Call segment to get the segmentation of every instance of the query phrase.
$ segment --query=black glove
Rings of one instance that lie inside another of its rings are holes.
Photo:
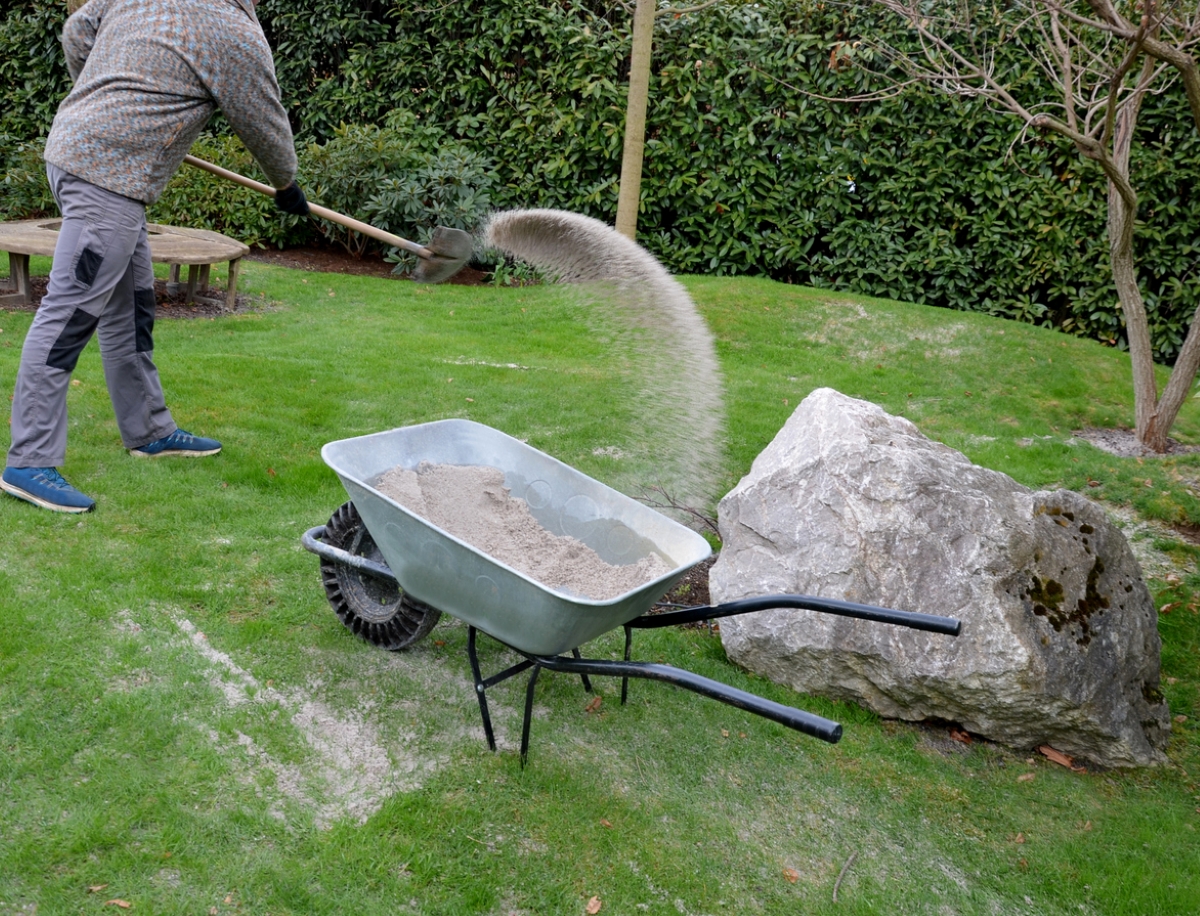
[[[309,216],[309,207],[305,195],[297,183],[294,181],[284,188],[276,190],[275,199],[276,206],[283,212],[300,216]]]

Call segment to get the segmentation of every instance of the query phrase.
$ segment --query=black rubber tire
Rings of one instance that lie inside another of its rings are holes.
[[[343,624],[352,632],[373,644],[390,651],[404,649],[423,639],[436,625],[441,615],[440,611],[410,597],[396,583],[374,577],[343,563],[321,558],[320,565],[322,580],[329,603]],[[385,560],[352,502],[346,502],[334,513],[325,527],[324,542],[347,552],[383,564]]]

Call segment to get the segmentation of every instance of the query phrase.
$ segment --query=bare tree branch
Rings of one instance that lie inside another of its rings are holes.
[[[708,1],[689,7],[665,7],[656,10],[656,16],[661,16],[671,14],[679,15],[701,11],[722,2],[726,2],[726,0],[706,0]]]
[[[1124,58],[1116,68],[1109,82],[1109,90],[1101,141],[1106,146],[1114,135],[1114,127],[1125,76],[1142,54],[1144,41],[1149,24],[1149,16],[1143,16],[1138,31],[1131,42]]]
[[[1074,94],[1074,84],[1075,78],[1070,47],[1064,37],[1064,29],[1069,35],[1069,26],[1060,25],[1060,17],[1057,10],[1050,10],[1050,23],[1053,49],[1058,53],[1059,63],[1063,77],[1062,82],[1064,97],[1064,105],[1068,126],[1074,130],[1078,130],[1075,107]]]
[[[1052,132],[1071,142],[1081,156],[1098,164],[1108,183],[1108,244],[1113,278],[1123,310],[1133,367],[1138,440],[1160,452],[1166,448],[1167,434],[1200,368],[1200,333],[1194,322],[1181,348],[1163,399],[1158,399],[1147,315],[1138,279],[1133,246],[1139,198],[1129,168],[1140,110],[1146,97],[1182,85],[1196,130],[1200,132],[1200,0],[872,0],[873,5],[900,18],[911,30],[912,46],[898,47],[864,38],[880,57],[904,74],[904,81],[885,74],[895,87],[917,81],[949,94],[982,99],[1022,120],[1018,139],[1031,130]],[[1013,68],[1013,46],[1022,50],[1045,79],[1039,84]]]
[[[658,485],[643,487],[643,494],[636,498],[651,508],[663,510],[670,510],[680,515],[690,518],[699,530],[706,530],[719,539],[720,535],[718,524],[716,519],[693,507],[680,504],[675,497],[662,487]]]
[[[923,82],[916,78],[891,84],[889,89],[877,92],[850,96],[826,96],[804,89],[762,69],[743,59],[739,62],[748,69],[767,77],[792,91],[810,98],[833,102],[856,103],[883,101],[898,97],[908,88]]]

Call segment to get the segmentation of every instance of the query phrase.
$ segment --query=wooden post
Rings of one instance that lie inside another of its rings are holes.
[[[27,305],[31,303],[29,264],[29,255],[9,252],[10,281],[11,287],[9,291],[0,294],[0,304]]]
[[[227,286],[225,302],[225,311],[232,312],[236,310],[236,293],[238,274],[240,263],[240,258],[229,261],[228,270]]]
[[[645,141],[645,130],[651,63],[656,0],[638,0],[634,15],[633,34],[623,152],[615,229],[632,240],[636,240],[636,232]]]
[[[193,301],[196,292],[199,269],[198,265],[192,264],[189,265],[187,286],[185,300],[185,304],[189,304]]]

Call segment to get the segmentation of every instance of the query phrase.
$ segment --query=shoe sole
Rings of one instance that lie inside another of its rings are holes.
[[[173,456],[192,457],[204,457],[218,454],[221,450],[221,448],[206,450],[188,450],[182,449],[166,450],[152,454],[140,451],[136,449],[130,449],[129,452],[132,456],[139,458],[156,458]]]
[[[0,489],[17,498],[48,510],[66,513],[80,514],[94,510],[95,503],[85,507],[65,506],[47,501],[4,481],[0,480]]]

